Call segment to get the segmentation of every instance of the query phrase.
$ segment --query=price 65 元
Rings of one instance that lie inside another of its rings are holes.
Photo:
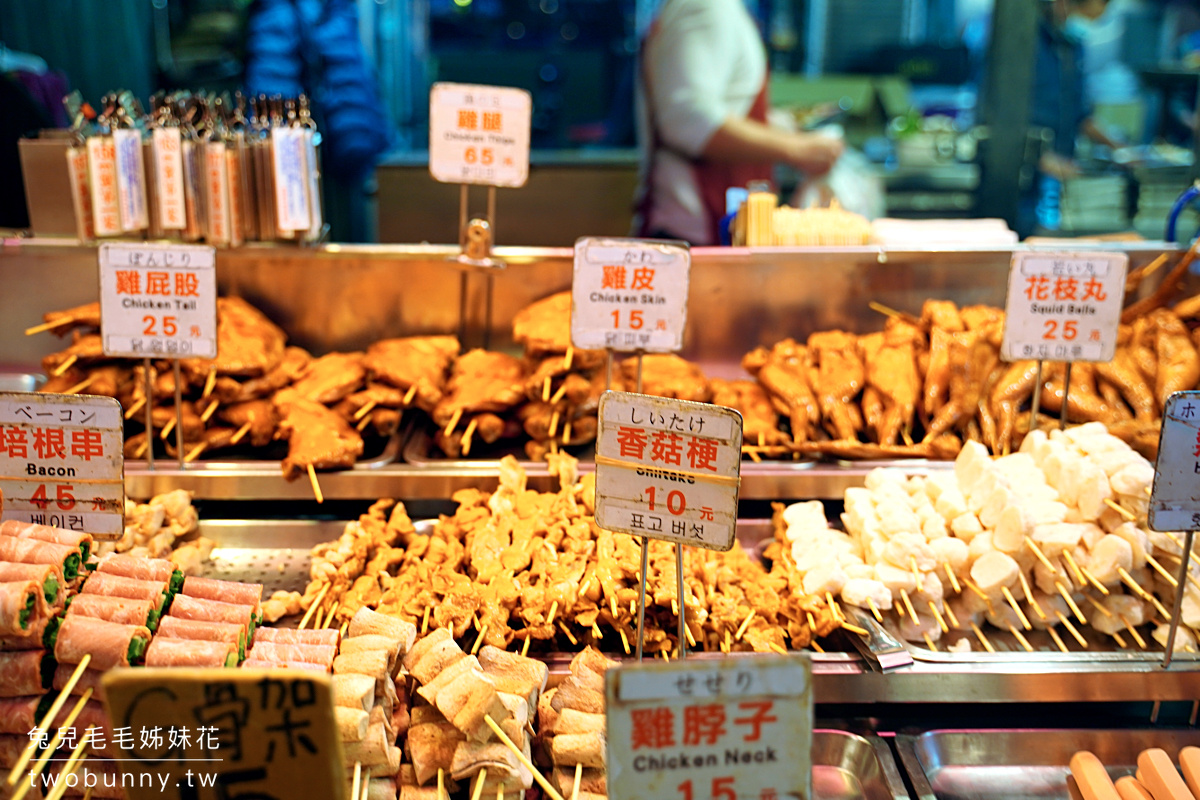
[[[732,776],[713,778],[710,797],[714,800],[737,800],[737,795],[733,787],[735,778]],[[689,778],[677,786],[677,790],[681,793],[683,800],[697,800],[693,787],[693,781]]]

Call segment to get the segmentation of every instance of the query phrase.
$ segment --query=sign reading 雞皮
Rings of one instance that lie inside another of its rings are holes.
[[[811,751],[813,720],[811,662],[806,655],[761,655],[753,659],[630,664],[606,672],[607,767],[609,796],[616,800],[739,800],[776,800],[789,797],[805,800],[811,796]]]
[[[3,518],[93,533],[98,538],[117,538],[124,532],[123,418],[117,399],[89,395],[4,392],[0,394],[0,487],[3,491]]]
[[[742,418],[738,411],[709,404],[609,391],[600,396],[596,465],[596,522],[602,528],[726,552],[734,545],[741,458]]]

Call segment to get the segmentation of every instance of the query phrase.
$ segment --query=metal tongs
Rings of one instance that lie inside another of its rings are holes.
[[[914,660],[905,646],[893,636],[869,614],[857,607],[845,605],[841,608],[854,624],[868,631],[869,635],[865,637],[847,632],[850,639],[866,660],[872,663],[882,672],[901,667],[913,665]]]

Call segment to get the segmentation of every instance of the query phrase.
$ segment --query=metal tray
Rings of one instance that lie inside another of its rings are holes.
[[[1089,646],[1084,649],[1066,630],[1060,630],[1059,635],[1071,652],[1062,652],[1047,632],[1039,630],[1020,631],[1033,649],[1032,653],[1027,651],[1010,632],[1000,630],[989,625],[982,627],[984,633],[997,652],[991,653],[986,651],[972,632],[952,630],[938,642],[939,650],[934,651],[913,642],[902,642],[914,660],[937,663],[1021,663],[1033,660],[1052,663],[1070,663],[1082,661],[1123,662],[1162,662],[1164,649],[1150,635],[1151,625],[1142,625],[1137,629],[1147,644],[1145,649],[1135,648],[1133,639],[1127,632],[1122,635],[1130,646],[1122,650],[1111,637],[1100,634],[1089,626],[1080,625],[1071,619]],[[1173,656],[1172,663],[1179,663],[1182,668],[1193,668],[1200,659],[1200,654],[1179,651]],[[949,652],[944,648],[963,639],[971,641],[972,651],[964,653]]]
[[[282,457],[286,452],[286,443],[276,442],[264,448],[277,458],[263,458],[261,453],[247,447],[235,448],[234,453],[222,452],[211,458],[201,457],[187,466],[187,472],[200,473],[207,471],[227,473],[246,472],[265,469],[281,472]],[[364,456],[358,459],[348,471],[373,471],[398,461],[403,443],[402,431],[397,431],[387,438],[371,435],[364,436]],[[148,472],[148,462],[144,459],[125,459],[126,472]],[[156,456],[156,469],[176,467],[179,462],[175,457]],[[234,454],[240,448],[248,454],[244,457]]]
[[[897,750],[914,789],[917,800],[1014,800],[1032,798],[1043,800],[1067,800],[1070,796],[1067,786],[1068,761],[1077,750],[1088,750],[1096,754],[1114,778],[1133,773],[1138,753],[1147,748],[1160,747],[1173,755],[1186,745],[1200,745],[1200,731],[1163,729],[1106,729],[1096,730],[1074,729],[1012,730],[937,730],[914,736],[902,735],[896,737]]]
[[[813,731],[812,746],[812,795],[817,800],[907,800],[909,795],[889,747],[883,739],[873,734],[862,735],[845,731],[817,729]]]

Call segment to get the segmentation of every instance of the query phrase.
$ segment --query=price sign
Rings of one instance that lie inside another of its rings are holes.
[[[98,538],[119,538],[124,532],[123,423],[121,407],[115,398],[81,395],[3,392],[0,396],[0,486],[3,490],[2,520],[10,519],[92,533]]]
[[[596,463],[596,522],[602,528],[726,552],[734,546],[741,458],[742,418],[738,411],[708,404],[609,391],[600,397]]]
[[[640,350],[650,352],[672,352],[681,349],[686,320],[690,272],[690,250],[685,242],[628,239],[581,238],[575,244],[572,292],[571,334],[573,346],[586,349]]]
[[[521,187],[528,179],[532,101],[529,92],[514,88],[446,83],[437,83],[432,86],[430,97],[430,172],[435,179],[444,183],[477,184],[504,187]]]
[[[129,800],[148,800],[174,797],[183,800],[286,800],[303,797],[343,798],[346,790],[341,748],[333,710],[331,682],[327,676],[309,671],[258,670],[254,669],[141,668],[110,670],[103,678],[111,725],[106,744],[119,754],[122,773],[134,773],[135,783],[125,787]]]
[[[1148,512],[1148,524],[1150,529],[1158,531],[1200,530],[1200,391],[1175,392],[1168,398],[1164,411],[1153,486]]]
[[[207,246],[109,243],[102,245],[99,252],[101,320],[101,336],[105,355],[119,357],[214,358],[217,353],[215,250]]]
[[[1026,252],[1014,254],[1010,268],[1001,356],[1006,361],[1034,359],[1065,361],[1108,362],[1114,357],[1129,257],[1119,253],[1048,253]]]
[[[813,720],[811,662],[805,654],[790,656],[759,656],[752,660],[684,661],[624,665],[606,672],[606,707],[609,795],[616,800],[708,800],[811,798],[811,751]]]

